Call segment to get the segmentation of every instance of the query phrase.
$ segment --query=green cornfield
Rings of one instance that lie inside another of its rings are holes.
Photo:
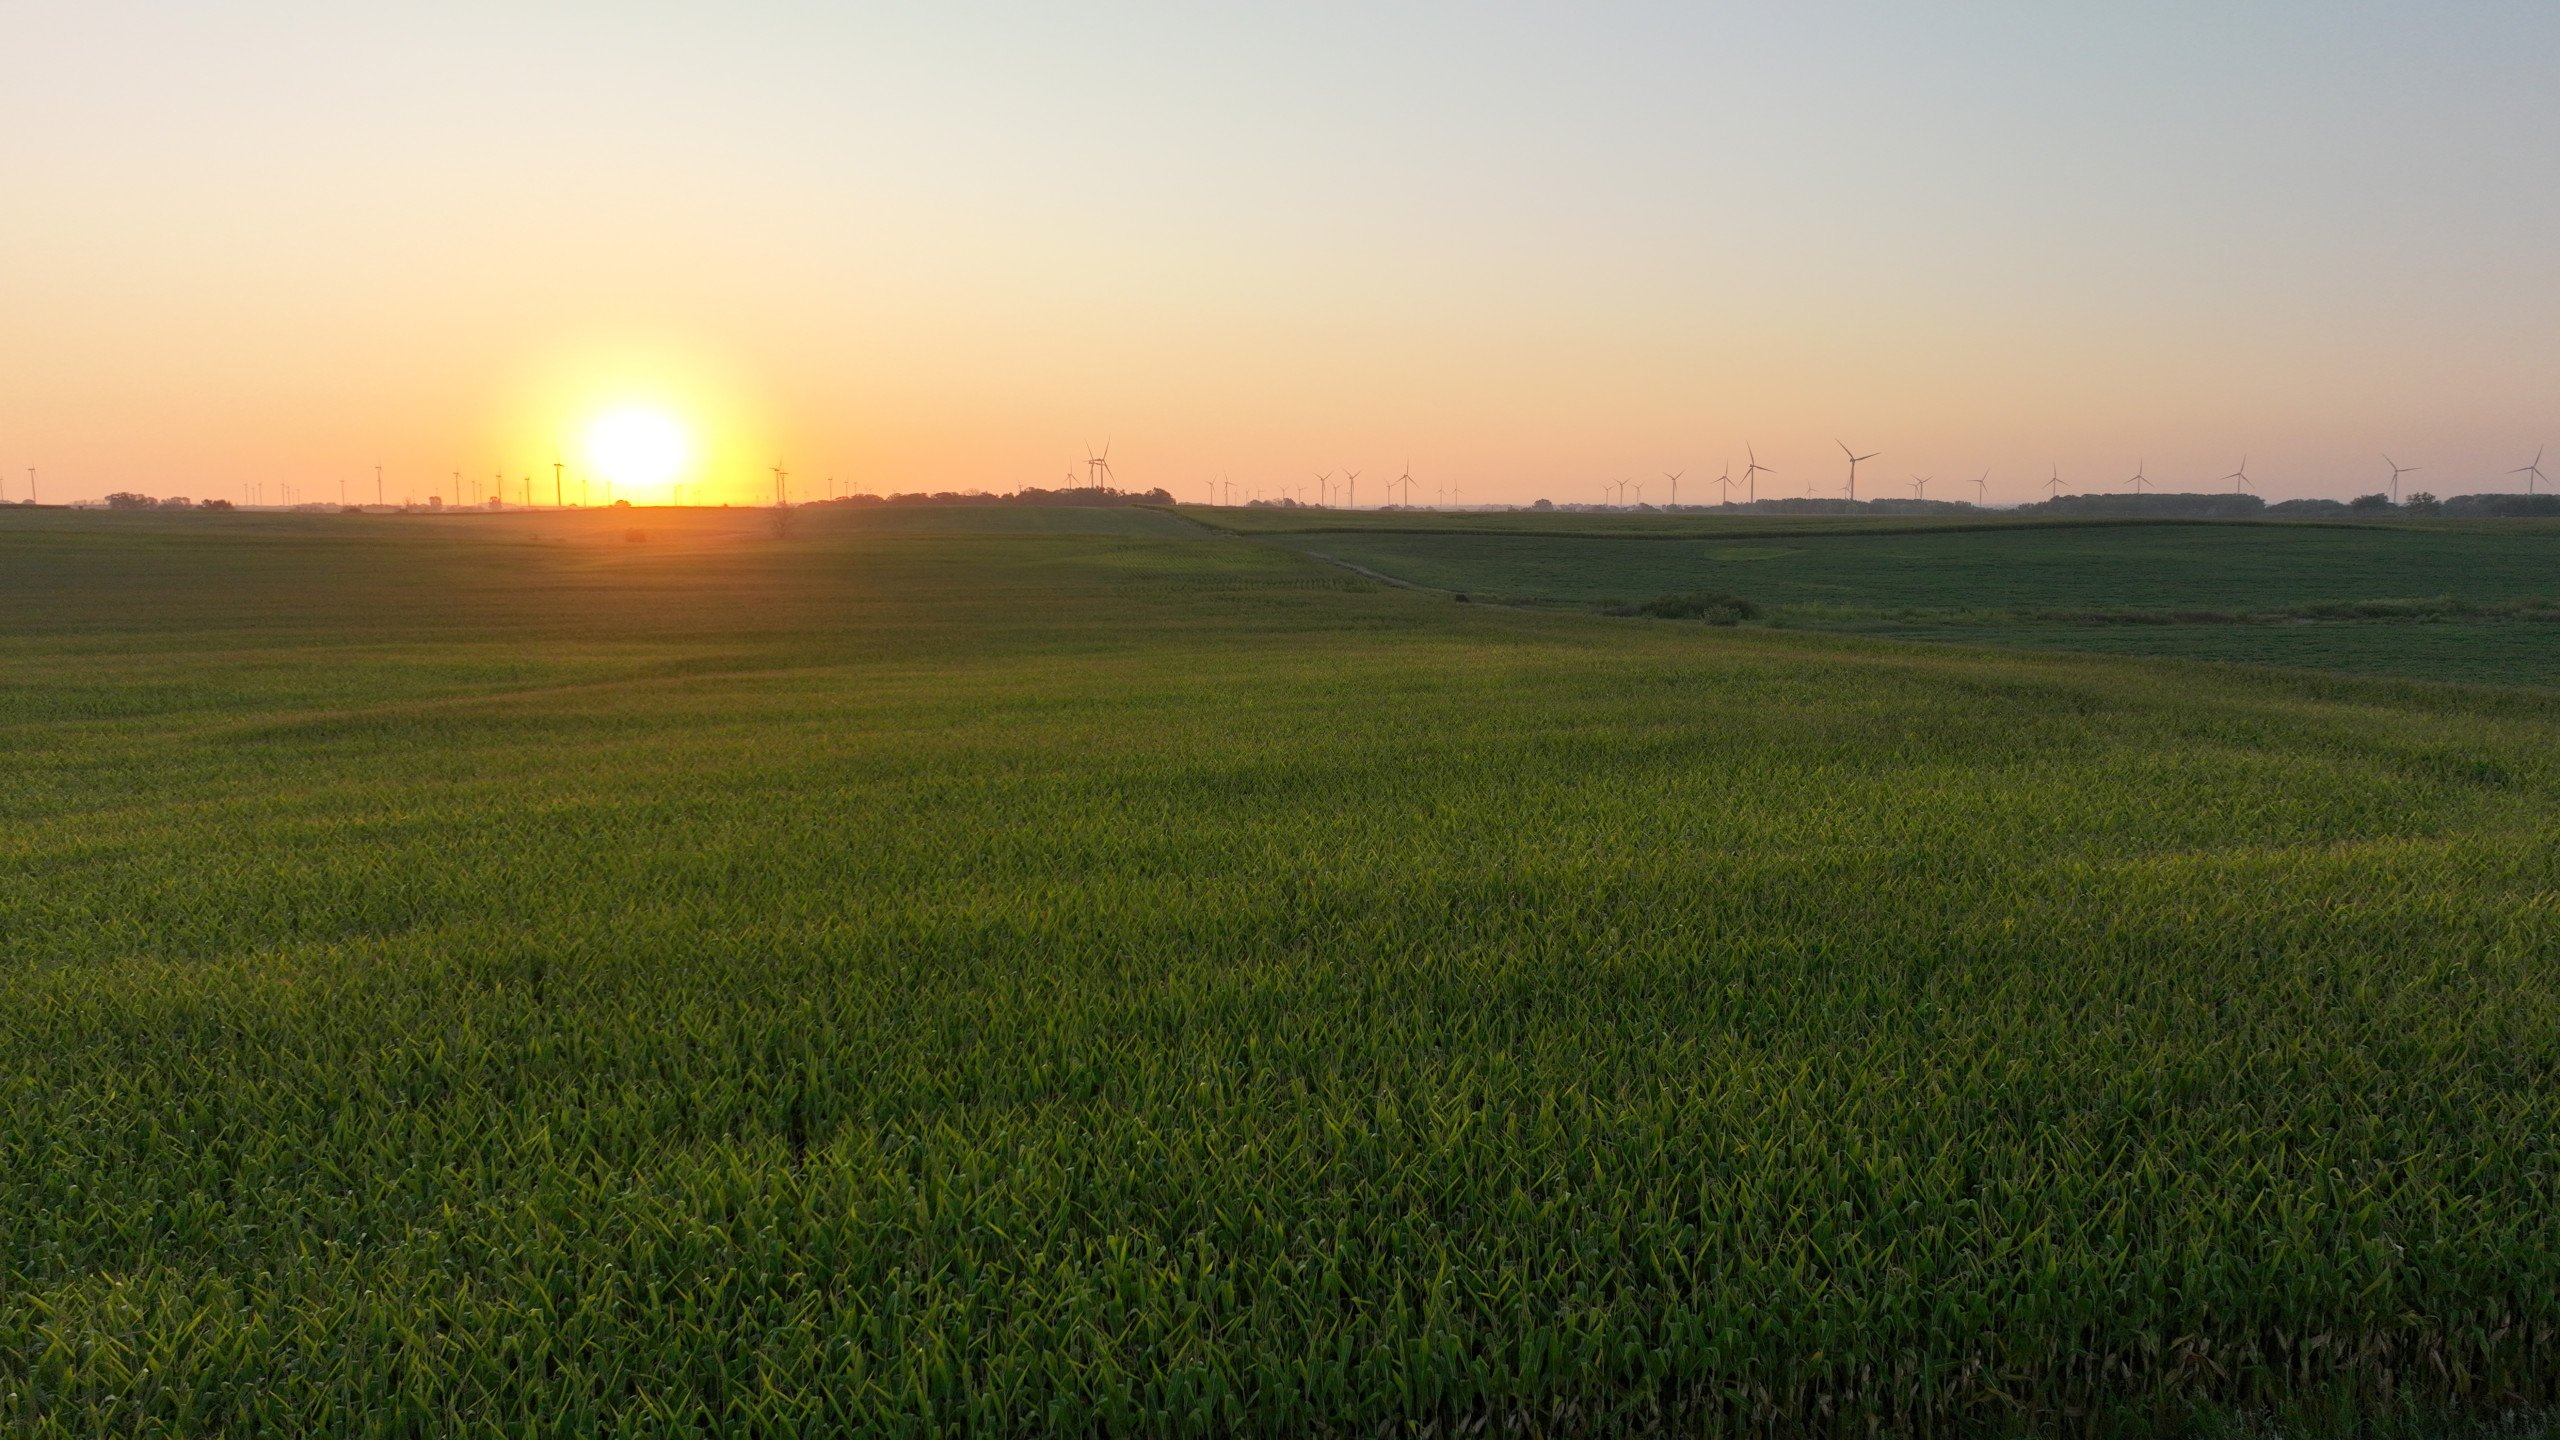
[[[750,512],[478,517],[88,514],[0,511],[0,1424],[29,1435],[2351,1434],[2533,1426],[2560,1391],[2560,693],[1465,604],[1158,512],[815,514],[787,537]]]

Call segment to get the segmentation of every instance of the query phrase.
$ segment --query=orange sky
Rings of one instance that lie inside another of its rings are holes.
[[[1993,499],[2023,500],[2055,461],[2072,489],[2118,488],[2139,459],[2163,488],[2213,488],[2244,451],[2269,498],[2376,489],[2389,448],[2442,493],[2508,487],[2555,417],[2554,109],[2542,95],[2560,24],[2549,7],[2158,7],[2116,19],[1987,10],[1952,19],[1886,6],[1303,6],[1264,15],[1112,3],[1042,14],[984,6],[155,6],[43,2],[0,17],[13,70],[0,176],[0,498],[23,499],[31,465],[53,501],[120,490],[330,500],[383,465],[393,500],[539,472],[606,408],[654,404],[694,430],[693,498],[761,499],[779,456],[800,492],[1053,485],[1107,437],[1121,482],[1199,500],[1220,473],[1267,490],[1347,467],[1459,486],[1467,503],[1594,499],[1603,480],[1686,468],[1693,486],[1756,443],[1782,494],[1838,490],[1836,437],[1883,455],[1862,473],[1885,485],[1993,471]]]

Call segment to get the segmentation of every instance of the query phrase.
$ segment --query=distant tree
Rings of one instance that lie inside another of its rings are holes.
[[[2430,492],[2419,491],[2409,496],[2404,508],[2410,515],[2433,516],[2441,514],[2442,506],[2438,498]]]
[[[1100,507],[1174,504],[1174,497],[1160,487],[1141,492],[1125,491],[1110,486],[1051,488],[1028,487],[1003,495],[980,490],[964,492],[905,492],[883,495],[860,493],[811,503],[860,507],[885,506],[1071,506]]]
[[[2442,502],[2441,514],[2457,517],[2517,518],[2560,515],[2560,495],[2542,494],[2499,493],[2455,496]]]
[[[156,508],[157,502],[150,496],[133,492],[114,492],[105,497],[105,503],[110,509],[127,510],[139,510]]]
[[[197,502],[196,508],[207,511],[228,511],[234,508],[233,502],[226,499],[206,499]]]
[[[158,501],[158,508],[172,510],[183,510],[193,508],[193,503],[185,496],[171,496],[163,498]]]
[[[2350,501],[2348,507],[2353,513],[2373,513],[2386,511],[2396,508],[2386,494],[2377,492],[2356,497]]]
[[[1551,500],[1544,498],[1539,498],[1531,508],[1537,511],[1551,511],[1556,509]]]

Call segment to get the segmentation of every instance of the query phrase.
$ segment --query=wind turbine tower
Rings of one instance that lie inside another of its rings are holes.
[[[382,466],[375,465],[377,488],[377,505],[385,503],[383,483]]]
[[[1676,508],[1678,504],[1678,483],[1686,471],[1681,472],[1663,472],[1670,485],[1670,498],[1668,503],[1672,508]]]
[[[2137,494],[2145,492],[2149,483],[2145,473],[2146,466],[2143,460],[2138,459],[2136,471],[2129,481]]]
[[[1835,440],[1848,458],[1848,475],[1846,495],[1851,502],[1855,502],[1857,497],[1855,484],[1857,464],[1875,458],[1878,452],[1872,452],[1863,456],[1853,453],[1845,444]]]
[[[1925,486],[1935,477],[1914,476],[1913,481],[1915,488],[1915,499],[1925,501]]]
[[[2049,498],[2058,498],[2063,483],[2060,479],[2058,471],[2058,461],[2053,466],[2051,477],[2048,482]]]
[[[1977,486],[1977,505],[1987,504],[1987,487],[1988,471],[1986,470],[1974,482]]]
[[[1345,470],[1345,508],[1356,508],[1356,482],[1360,472],[1353,470]]]
[[[776,480],[776,493],[775,506],[780,507],[788,507],[787,490],[787,471],[778,460],[776,465],[770,468]]]
[[[2423,467],[2411,467],[2401,466],[2386,453],[2383,457],[2391,471],[2391,492],[2392,502],[2396,507],[2400,502],[2400,478],[2405,473],[2415,473]]]
[[[2246,473],[2246,454],[2234,472],[2221,478],[2233,481],[2235,485],[2235,494],[2245,493],[2252,483]]]
[[[1772,468],[1763,466],[1756,461],[1756,453],[1747,444],[1746,451],[1749,462],[1746,469],[1745,478],[1748,502],[1756,502],[1756,476],[1760,473],[1777,474]]]
[[[2538,447],[2533,461],[2527,466],[2508,473],[2523,474],[2527,476],[2527,492],[2529,496],[2535,493],[2534,487],[2537,482],[2547,481],[2547,477],[2540,471],[2539,466],[2545,447]]]

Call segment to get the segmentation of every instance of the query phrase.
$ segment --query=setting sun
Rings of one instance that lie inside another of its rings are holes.
[[[599,473],[625,491],[661,492],[683,473],[692,452],[685,430],[675,419],[656,409],[635,407],[616,410],[599,417],[587,430],[586,457]]]

